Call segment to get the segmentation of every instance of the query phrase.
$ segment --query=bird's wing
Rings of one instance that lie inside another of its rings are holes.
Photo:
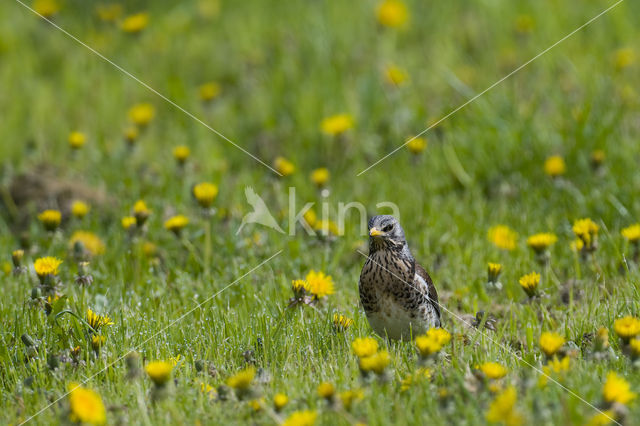
[[[437,312],[439,317],[441,317],[440,306],[436,289],[430,276],[424,268],[416,262],[415,267],[416,272],[427,284],[428,296],[431,302],[435,308]]]

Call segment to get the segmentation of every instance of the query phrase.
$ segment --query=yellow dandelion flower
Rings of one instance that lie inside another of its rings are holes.
[[[220,85],[216,82],[209,82],[204,84],[199,87],[199,95],[202,101],[210,101],[216,98],[220,94],[221,90]]]
[[[320,397],[327,399],[331,399],[334,397],[335,393],[335,388],[333,384],[328,382],[322,382],[317,388],[317,392]]]
[[[629,340],[629,345],[633,358],[637,358],[640,357],[640,339],[636,338]]]
[[[517,399],[517,393],[514,386],[510,386],[496,396],[496,398],[492,401],[486,414],[486,420],[490,422],[502,423],[508,426],[514,426],[521,425],[523,422],[521,415],[516,411],[515,406]]]
[[[285,394],[281,393],[277,393],[274,397],[273,401],[274,409],[278,412],[282,410],[288,403],[289,402],[289,398]]]
[[[595,244],[597,236],[599,230],[599,226],[589,218],[585,218],[583,219],[579,219],[575,221],[572,229],[575,235],[582,241],[583,245],[583,249],[591,250],[591,249],[595,248]]]
[[[602,165],[606,159],[606,155],[605,151],[601,149],[596,149],[598,150],[594,150],[591,154],[591,163],[594,167],[598,167]]]
[[[144,12],[128,15],[123,21],[120,26],[123,31],[127,33],[139,33],[148,26],[149,20],[149,14]]]
[[[556,156],[551,156],[546,159],[544,165],[544,170],[546,174],[554,178],[565,174],[566,170],[566,165],[564,160],[562,156],[554,155]]]
[[[382,374],[390,362],[390,356],[387,350],[383,350],[378,352],[377,352],[370,356],[360,358],[359,363],[360,369],[365,372],[373,372],[379,375]]]
[[[636,54],[633,48],[629,47],[625,47],[627,48],[622,48],[617,50],[614,55],[614,64],[616,69],[621,70],[630,66],[634,64],[636,60]]]
[[[180,145],[175,147],[174,148],[172,152],[174,159],[180,164],[184,164],[190,155],[190,148],[184,145]]]
[[[239,390],[247,390],[251,385],[254,379],[256,372],[255,367],[249,367],[239,372],[232,376],[227,379],[227,385],[232,388]]]
[[[73,233],[70,239],[69,243],[72,248],[76,247],[77,244],[81,244],[83,249],[90,255],[93,256],[104,254],[105,250],[105,245],[103,241],[95,234],[91,232],[87,231],[78,230]]]
[[[632,316],[627,316],[622,318],[616,319],[614,323],[614,331],[624,342],[628,342],[630,339],[640,335],[640,319]]]
[[[54,276],[58,274],[58,267],[63,261],[55,257],[50,257],[45,257],[36,259],[34,263],[34,268],[36,273],[41,280],[47,276]]]
[[[74,200],[71,206],[71,212],[73,216],[79,219],[85,217],[88,213],[90,209],[89,205],[83,201],[79,200]]]
[[[537,293],[537,289],[540,282],[540,274],[536,272],[532,272],[525,275],[520,278],[519,281],[521,287],[529,297],[533,297]]]
[[[527,246],[533,249],[536,253],[540,253],[548,249],[549,247],[557,242],[557,236],[552,233],[537,233],[527,238]]]
[[[130,146],[134,144],[137,140],[139,136],[139,132],[138,128],[134,126],[131,126],[124,130],[124,137],[127,142]]]
[[[257,412],[261,411],[264,405],[264,398],[260,398],[256,399],[253,399],[247,402],[247,403],[251,409],[255,412]]]
[[[543,332],[540,337],[539,343],[541,348],[546,355],[550,357],[556,353],[565,343],[565,338],[561,335],[557,333],[551,332]]]
[[[334,328],[338,331],[343,331],[347,329],[353,325],[353,319],[351,319],[341,314],[334,313],[333,318],[333,322]]]
[[[60,3],[56,0],[35,0],[32,5],[33,10],[40,15],[45,18],[49,19],[59,12],[61,8]]]
[[[570,249],[575,252],[580,252],[584,248],[584,244],[582,240],[580,239],[576,239],[570,243]]]
[[[144,200],[139,200],[134,203],[133,209],[133,216],[135,217],[137,226],[142,226],[146,221],[151,214],[151,211],[147,205]]]
[[[352,347],[353,351],[357,357],[368,357],[374,354],[378,351],[378,342],[374,338],[368,337],[363,338],[356,338],[352,343]]]
[[[162,386],[168,382],[170,378],[173,367],[172,363],[165,361],[154,361],[149,363],[145,366],[145,370],[150,379],[158,386]]]
[[[295,165],[290,161],[283,157],[280,156],[275,159],[273,164],[275,169],[284,177],[292,175],[295,171]]]
[[[526,15],[522,14],[524,15],[519,15],[516,19],[515,24],[515,28],[518,33],[525,34],[532,32],[535,27],[535,20],[530,15]]]
[[[99,19],[104,22],[113,22],[117,20],[121,17],[123,10],[122,5],[117,3],[112,3],[108,4],[101,4],[96,7],[96,11]]]
[[[352,116],[348,114],[341,114],[330,116],[322,120],[321,124],[321,128],[322,132],[330,136],[336,136],[342,134],[350,129],[354,127],[354,121]]]
[[[24,250],[20,249],[19,249],[12,251],[12,261],[14,266],[17,267],[21,266],[21,263],[24,256]]]
[[[312,228],[316,228],[315,227],[318,221],[317,216],[314,210],[310,209],[303,214],[303,218],[306,223]]]
[[[495,362],[487,362],[482,364],[479,368],[484,374],[487,378],[495,380],[503,378],[507,374],[508,370],[500,364]]]
[[[104,424],[106,421],[106,412],[105,407],[99,394],[93,390],[85,388],[78,384],[73,382],[68,384],[70,411],[70,419],[74,422],[91,424],[96,425]]]
[[[391,85],[396,86],[400,86],[405,84],[409,79],[409,75],[405,70],[394,65],[389,65],[391,66],[386,67],[384,74],[386,82]]]
[[[86,320],[93,330],[97,331],[104,326],[108,326],[115,325],[111,318],[107,315],[100,315],[94,312],[90,309],[88,309],[86,315]]]
[[[539,377],[538,384],[541,387],[545,387],[547,383],[550,376],[555,375],[556,377],[563,374],[569,370],[570,366],[570,358],[566,356],[559,360],[555,355],[552,360],[549,361],[547,365],[543,366],[542,370],[544,374]]]
[[[305,280],[299,279],[295,280],[292,280],[292,290],[295,296],[298,297],[302,296],[304,293],[309,291],[309,286],[308,284]]]
[[[305,410],[303,411],[295,411],[283,422],[283,426],[313,426],[315,423],[317,418],[317,414],[315,411]]]
[[[498,263],[489,262],[488,265],[488,281],[491,282],[496,282],[502,270],[502,265]]]
[[[158,251],[158,249],[157,245],[149,241],[145,241],[142,246],[143,254],[147,257],[152,257],[156,255]]]
[[[451,338],[450,333],[443,329],[439,328],[431,328],[423,335],[415,337],[415,343],[421,356],[423,357],[427,357],[440,351],[444,346],[450,342]]]
[[[86,136],[84,133],[77,131],[73,131],[75,132],[71,132],[68,138],[68,142],[71,148],[76,150],[81,148],[85,145],[86,141]]]
[[[136,218],[132,216],[126,216],[121,219],[121,223],[122,227],[126,230],[129,230],[136,225]]]
[[[182,229],[189,223],[189,219],[183,215],[175,215],[170,218],[164,222],[164,228],[178,235]]]
[[[328,220],[321,220],[315,222],[314,229],[320,233],[320,235],[326,236],[333,235],[339,235],[340,233],[338,226],[334,221]]]
[[[200,392],[209,396],[210,397],[214,397],[217,393],[216,389],[212,386],[203,382],[200,385]]]
[[[317,271],[311,270],[307,275],[305,279],[307,283],[308,287],[308,291],[318,299],[334,293],[334,284],[331,276],[325,274],[321,271]]]
[[[407,148],[412,154],[417,155],[421,153],[425,150],[427,146],[427,140],[421,137],[417,137],[410,140],[406,145]]]
[[[603,387],[603,395],[606,402],[611,403],[617,402],[624,405],[633,400],[637,395],[630,390],[630,384],[623,378],[619,376],[614,372],[609,372],[607,376],[606,381]]]
[[[397,0],[384,0],[378,7],[376,11],[376,15],[379,23],[384,26],[394,28],[398,28],[403,26],[407,23],[409,15],[407,7],[404,2]]]
[[[615,419],[615,414],[613,410],[606,410],[598,413],[594,414],[586,424],[586,426],[605,426],[611,424]]]
[[[203,182],[198,184],[193,187],[193,194],[196,200],[201,207],[206,208],[210,208],[218,194],[218,187],[212,183],[207,182]]]
[[[155,108],[152,104],[148,103],[140,103],[131,107],[128,114],[131,121],[135,124],[139,126],[146,126],[154,119],[155,115]],[[137,139],[137,133],[136,136]]]
[[[325,186],[328,181],[330,177],[330,173],[328,169],[324,167],[318,168],[312,171],[310,177],[311,180],[316,186],[321,187]]]
[[[350,410],[354,402],[364,399],[364,394],[362,390],[358,389],[354,389],[352,390],[348,390],[338,393],[338,397],[342,403],[342,405],[346,410]]]
[[[48,209],[41,212],[38,216],[39,221],[41,222],[47,231],[55,231],[61,223],[61,212],[57,210],[52,209]]]
[[[514,230],[509,227],[505,225],[497,225],[490,228],[488,232],[488,239],[497,247],[501,249],[508,250],[514,250],[516,246],[518,235]]]
[[[94,350],[95,351],[99,351],[99,349],[103,346],[106,341],[106,337],[105,336],[97,335],[93,335],[91,338],[91,345]]]
[[[640,239],[640,223],[637,223],[622,229],[621,232],[622,236],[629,241],[633,243],[637,243]]]

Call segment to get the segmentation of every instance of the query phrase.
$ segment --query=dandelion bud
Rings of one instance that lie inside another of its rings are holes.
[[[12,253],[12,260],[14,267],[19,268],[21,265],[22,260],[24,256],[24,250],[18,249],[19,250],[14,250]]]
[[[139,228],[142,227],[150,215],[151,211],[143,200],[138,200],[133,207],[133,213],[135,218],[136,224]]]

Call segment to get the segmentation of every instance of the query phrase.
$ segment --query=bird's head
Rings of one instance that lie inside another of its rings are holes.
[[[381,249],[393,249],[400,250],[406,246],[406,241],[403,229],[397,219],[390,215],[380,215],[372,217],[369,221],[368,225],[370,240],[370,251],[375,251]]]

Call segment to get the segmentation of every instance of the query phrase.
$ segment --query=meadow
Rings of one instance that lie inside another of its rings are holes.
[[[535,57],[613,5],[615,1],[429,1],[407,0],[312,1],[218,0],[99,2],[72,0],[6,1],[0,3],[0,288],[0,387],[2,424],[422,424],[638,424],[640,377],[640,185],[638,139],[640,135],[640,3],[625,0],[539,57]],[[413,254],[433,277],[443,309],[443,329],[402,343],[374,335],[361,308],[357,285],[369,242],[353,209],[339,230],[338,203],[361,202],[369,215],[388,212],[375,206],[383,201],[396,204]],[[250,222],[237,231],[252,208],[246,201],[247,186],[260,196],[284,232]],[[316,203],[303,220],[316,235],[288,217],[310,202]],[[533,58],[537,58],[463,108],[456,109]],[[289,188],[296,190],[295,206],[290,205]],[[368,168],[399,146],[395,154]]]

